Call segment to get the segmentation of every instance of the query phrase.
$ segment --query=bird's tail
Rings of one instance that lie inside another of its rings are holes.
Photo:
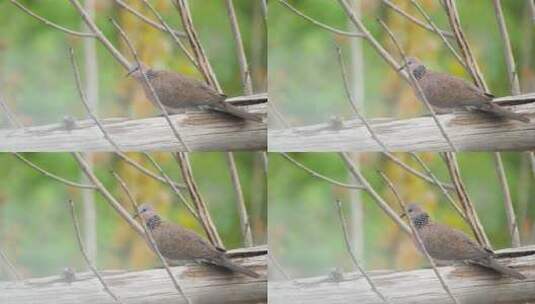
[[[507,119],[516,120],[526,123],[530,123],[530,119],[527,115],[523,114],[516,113],[505,108],[497,105],[491,102],[484,104],[486,105],[479,108],[478,109],[480,110],[491,114],[495,116]]]
[[[509,267],[500,264],[493,258],[489,257],[483,261],[477,261],[476,264],[489,268],[490,268],[500,273],[517,279],[522,280],[527,279],[524,275],[517,271]]]
[[[264,122],[264,119],[261,114],[254,113],[250,113],[239,108],[239,107],[229,104],[231,103],[225,102],[219,102],[219,103],[212,105],[212,108],[217,111],[223,112],[246,120],[250,120],[260,122]]]
[[[225,268],[230,270],[234,272],[236,272],[255,278],[259,278],[260,276],[259,274],[242,266],[236,264],[232,262],[229,258],[225,257],[223,257],[218,261],[217,265]]]

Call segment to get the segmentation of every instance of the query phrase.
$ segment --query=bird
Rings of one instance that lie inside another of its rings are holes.
[[[207,84],[199,80],[185,76],[173,71],[153,69],[141,63],[132,65],[128,72],[127,76],[131,76],[142,85],[145,95],[154,105],[158,106],[157,102],[143,75],[143,71],[158,97],[159,101],[170,114],[177,114],[182,112],[186,108],[208,108],[216,111],[223,112],[242,119],[263,122],[263,118],[260,114],[250,113],[228,103],[224,102],[227,96],[218,92]]]
[[[407,213],[403,213],[402,217],[407,215],[414,225],[418,234],[419,235],[426,250],[431,257],[439,263],[465,262],[481,266],[485,268],[491,269],[503,275],[506,275],[521,280],[527,279],[524,275],[509,267],[501,265],[496,261],[494,253],[487,248],[481,246],[468,237],[465,233],[442,224],[434,222],[426,212],[418,204],[409,204],[407,207]],[[418,249],[422,251],[421,247],[417,245]]]
[[[214,246],[195,232],[179,225],[168,221],[160,217],[150,203],[144,203],[138,207],[137,213],[133,217],[140,216],[151,233],[158,249],[163,256],[168,260],[174,263],[186,261],[193,261],[197,263],[203,263],[217,266],[255,278],[261,277],[259,274],[242,266],[233,263],[227,256],[225,250]]]
[[[405,64],[400,67],[399,70],[406,69],[414,76],[427,100],[430,104],[437,112],[442,113],[457,109],[470,110],[477,110],[504,119],[517,120],[528,124],[531,121],[527,115],[516,113],[499,106],[492,102],[494,95],[490,94],[461,78],[444,73],[436,72],[429,69],[415,57],[408,57]],[[419,99],[422,99],[416,87],[414,89]]]

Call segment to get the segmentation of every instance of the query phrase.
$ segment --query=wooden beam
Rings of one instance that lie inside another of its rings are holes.
[[[465,265],[439,267],[440,272],[454,295],[464,304],[475,303],[522,303],[535,301],[535,246],[500,251],[500,262],[513,267],[526,276],[527,280],[518,280],[499,276],[494,273],[475,266]],[[270,302],[279,304],[290,303],[305,303],[309,304],[320,303],[354,303],[365,304],[382,302],[370,288],[363,276],[358,273],[346,273],[341,281],[335,281],[328,276],[300,279],[289,281],[270,281],[268,289]],[[368,272],[375,284],[382,294],[394,303],[416,303],[451,304],[451,299],[444,291],[432,269],[420,269],[409,271],[372,271]]]
[[[535,104],[533,100],[529,102],[523,102],[518,101],[514,107],[514,112],[525,113],[530,113],[531,123],[525,123],[514,121],[499,121],[478,113],[463,112],[438,115],[447,133],[459,151],[482,151],[527,150],[535,148]],[[297,152],[364,151],[368,152],[381,151],[381,147],[372,137],[362,122],[357,119],[353,119],[334,124],[327,123],[284,129],[270,129],[268,134],[269,148],[270,152]],[[390,119],[369,119],[372,128],[377,136],[386,146],[391,151],[451,151],[450,147],[440,132],[433,119],[428,116],[398,120]],[[506,97],[499,103],[510,104],[516,102]]]
[[[217,112],[199,110],[169,116],[175,123],[180,134],[192,151],[262,150],[267,148],[267,124],[250,121],[244,121]],[[75,127],[69,130],[61,123],[39,126],[26,127],[22,129],[6,129],[0,130],[0,151],[19,152],[27,151],[38,152],[81,151],[114,151],[113,147],[105,138],[95,123],[91,120],[76,121]],[[112,118],[101,119],[102,124],[109,135],[123,151],[183,151],[184,149],[172,132],[164,117],[152,117],[140,119]],[[228,101],[237,105],[246,105],[247,110],[254,113],[267,113],[267,93],[257,95],[232,98]]]
[[[267,270],[266,266],[267,246],[254,247],[230,251],[230,256],[236,256],[240,258],[232,258],[235,262],[245,266],[261,274],[261,278],[255,279],[243,275],[213,270],[205,266],[191,264],[171,268],[179,283],[192,303],[267,303]],[[59,276],[31,279],[19,283],[15,282],[0,282],[0,303],[64,304],[71,303],[114,303],[113,299],[106,293],[91,272],[84,272],[75,274],[76,280],[70,283],[63,281]],[[131,304],[152,303],[185,303],[184,299],[175,289],[165,269],[155,269],[136,271],[113,270],[100,272],[109,288],[125,303]]]

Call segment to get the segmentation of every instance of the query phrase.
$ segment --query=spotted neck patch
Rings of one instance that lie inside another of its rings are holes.
[[[428,224],[429,222],[429,217],[427,214],[423,213],[418,215],[412,219],[415,226],[418,229]]]
[[[155,215],[151,217],[147,220],[147,227],[151,230],[153,230],[160,225],[161,221],[161,218],[157,215]]]
[[[426,67],[423,65],[419,65],[421,66],[416,67],[412,72],[414,76],[417,80],[420,80],[425,75],[426,71]]]

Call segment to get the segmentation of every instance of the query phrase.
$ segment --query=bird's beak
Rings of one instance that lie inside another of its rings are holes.
[[[130,76],[130,75],[139,69],[139,66],[134,66],[136,67],[131,68],[125,76],[126,77]]]
[[[401,214],[400,217],[403,218],[407,215],[406,214],[405,212]]]
[[[134,219],[138,217],[139,217],[140,213],[138,212],[136,212],[133,216]]]
[[[407,65],[406,61],[401,67],[396,70],[399,71],[400,71],[404,69]]]

